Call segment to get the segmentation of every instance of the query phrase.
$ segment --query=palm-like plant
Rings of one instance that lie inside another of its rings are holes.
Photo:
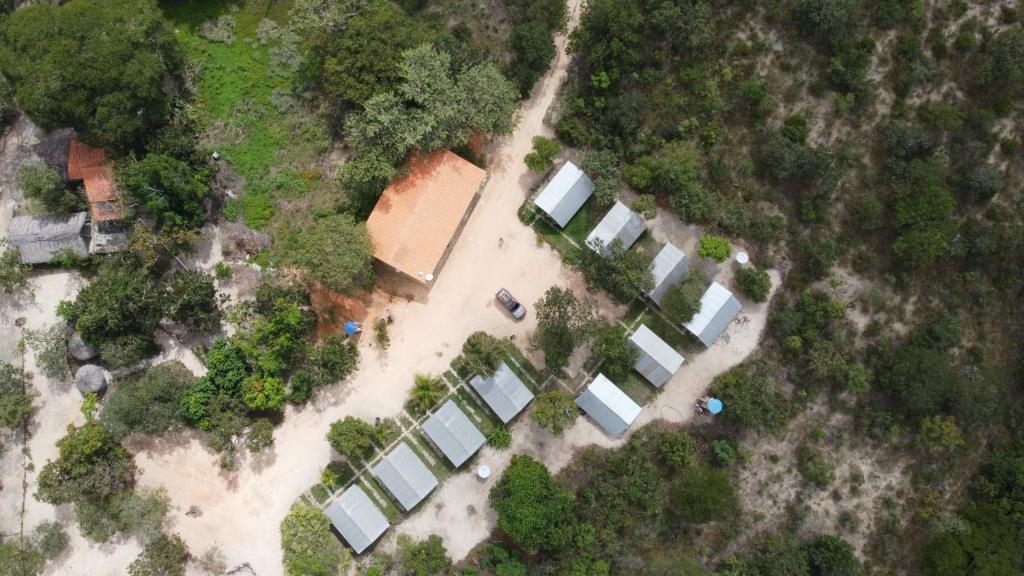
[[[428,374],[415,374],[414,379],[414,387],[411,393],[411,400],[413,408],[419,412],[425,412],[436,406],[443,399],[445,392],[445,386],[441,376],[432,376]]]

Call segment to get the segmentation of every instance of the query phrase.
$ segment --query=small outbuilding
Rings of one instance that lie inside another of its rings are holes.
[[[372,470],[374,476],[388,491],[406,512],[410,511],[437,487],[438,480],[407,443],[403,441],[389,454],[380,461]]]
[[[683,323],[684,327],[700,340],[706,346],[711,346],[726,329],[741,310],[741,305],[737,298],[727,289],[717,282],[712,282],[701,298],[701,309],[687,322]]]
[[[331,502],[325,509],[325,513],[341,536],[357,555],[362,553],[386,532],[390,525],[386,517],[372,501],[359,485],[352,485],[339,497]]]
[[[80,393],[84,396],[90,393],[101,394],[106,390],[108,383],[104,370],[100,366],[92,364],[87,364],[78,368],[74,377],[74,382]]]
[[[476,453],[483,445],[486,440],[483,435],[454,401],[449,400],[422,424],[422,429],[430,439],[444,454],[449,461],[457,468]]]
[[[535,397],[518,376],[506,363],[502,362],[494,373],[486,379],[478,375],[473,377],[470,382],[471,387],[478,393],[502,422],[506,424],[522,411]]]
[[[690,262],[683,251],[670,243],[666,243],[653,260],[651,267],[654,288],[648,292],[648,297],[656,304],[660,306],[661,301],[670,286],[681,281],[690,267]]]
[[[88,256],[88,243],[86,238],[88,233],[87,220],[87,213],[79,212],[73,214],[61,215],[55,214],[40,216],[17,216],[11,220],[7,242],[10,247],[18,249],[21,261],[26,264],[41,264],[50,262],[55,255],[62,252],[69,252],[78,257]]]
[[[671,378],[684,362],[684,357],[645,325],[641,324],[639,328],[630,336],[629,342],[638,352],[638,358],[633,367],[655,387],[660,387]]]
[[[641,411],[641,407],[606,377],[599,373],[595,379],[580,396],[576,398],[576,404],[585,412],[600,426],[613,436],[618,438],[633,423]]]
[[[609,246],[616,240],[620,241],[624,250],[629,249],[645,231],[645,225],[642,217],[634,212],[621,202],[617,201],[589,235],[586,240],[588,246],[595,251],[603,249],[605,256]]]
[[[567,161],[547,184],[534,200],[534,205],[550,217],[559,227],[564,228],[573,217],[593,194],[594,186],[589,177],[573,163]]]

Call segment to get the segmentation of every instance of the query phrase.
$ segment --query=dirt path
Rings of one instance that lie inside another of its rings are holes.
[[[362,367],[350,381],[319,396],[315,404],[289,413],[276,431],[273,452],[255,459],[243,458],[238,472],[228,475],[218,470],[214,458],[195,440],[183,440],[178,446],[137,454],[141,485],[165,486],[177,510],[172,512],[173,529],[182,535],[196,555],[213,546],[221,548],[230,566],[247,560],[260,576],[281,573],[278,525],[296,497],[314,483],[332,455],[323,437],[332,421],[348,415],[371,419],[400,413],[415,372],[442,372],[468,335],[477,330],[523,339],[536,326],[532,314],[518,324],[495,306],[493,294],[503,285],[524,302],[535,302],[548,287],[557,284],[583,290],[581,279],[563,266],[557,253],[537,242],[534,232],[520,223],[515,213],[538,177],[528,172],[521,158],[531,149],[533,135],[551,133],[542,122],[565,76],[568,59],[564,52],[565,38],[559,38],[559,59],[524,106],[516,133],[491,151],[491,180],[431,291],[415,300],[390,303],[397,322],[391,327],[391,347],[385,354],[373,346],[370,337],[361,340]],[[204,512],[199,518],[186,517],[183,512],[195,504]],[[570,2],[576,20],[579,1]]]

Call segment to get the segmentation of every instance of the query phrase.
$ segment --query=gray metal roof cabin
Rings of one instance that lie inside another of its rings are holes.
[[[683,323],[684,327],[698,338],[706,346],[711,346],[725,330],[741,309],[741,304],[731,292],[719,283],[713,281],[702,297],[700,311],[688,322]]]
[[[575,401],[577,405],[612,436],[619,437],[635,420],[642,408],[600,372],[595,379]]]
[[[586,241],[588,246],[597,251],[599,245],[604,251],[616,239],[621,240],[623,250],[630,248],[645,231],[644,219],[618,200],[588,236]]]
[[[330,503],[324,511],[340,534],[356,554],[360,554],[376,541],[389,528],[390,524],[385,516],[358,485],[352,485],[339,497]]]
[[[469,384],[483,399],[502,422],[506,424],[522,411],[534,398],[533,394],[516,374],[506,363],[502,362],[493,375],[486,379],[478,375],[473,377]]]
[[[640,353],[634,365],[635,369],[656,387],[660,387],[669,380],[684,362],[684,357],[645,325],[641,324],[639,328],[630,336],[629,342]]]
[[[485,438],[482,434],[459,407],[452,400],[448,401],[420,426],[431,440],[445,455],[455,468],[460,466],[480,449],[485,442]]]
[[[381,460],[373,469],[373,474],[406,511],[410,511],[426,497],[439,484],[436,478],[404,440],[388,455]]]
[[[9,247],[18,248],[22,262],[26,264],[39,264],[49,262],[56,253],[67,250],[80,257],[88,256],[88,246],[83,233],[87,220],[87,213],[79,212],[67,215],[19,216],[12,219],[7,240]]]
[[[534,204],[549,216],[560,227],[564,228],[572,218],[592,195],[594,186],[590,178],[571,162],[567,161],[547,184],[542,191],[534,200]]]
[[[651,266],[651,270],[654,282],[654,288],[647,293],[650,299],[660,306],[661,301],[670,286],[681,281],[690,267],[690,262],[684,253],[671,243],[666,243],[654,259]]]

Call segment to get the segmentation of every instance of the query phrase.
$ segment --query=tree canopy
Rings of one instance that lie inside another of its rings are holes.
[[[348,564],[349,554],[340,544],[330,531],[330,519],[318,508],[302,502],[293,506],[280,525],[281,543],[285,572],[290,576],[335,576]]]
[[[62,5],[35,4],[14,13],[0,27],[0,71],[12,84],[17,103],[38,126],[48,129],[70,126],[88,143],[122,150],[137,146],[151,130],[166,122],[170,110],[169,99],[163,90],[163,82],[177,73],[181,58],[174,36],[154,0],[76,0]]]
[[[506,534],[529,551],[535,552],[539,550],[558,551],[567,545],[571,536],[571,512],[573,504],[571,496],[563,488],[553,481],[547,468],[541,463],[526,455],[515,455],[499,480],[490,492],[490,500],[498,515],[498,526]]]
[[[351,295],[372,286],[374,276],[372,270],[373,248],[364,223],[357,222],[348,214],[336,214],[319,220],[299,231],[298,239],[290,255],[292,261],[310,276],[319,280],[329,289],[342,294]]]

